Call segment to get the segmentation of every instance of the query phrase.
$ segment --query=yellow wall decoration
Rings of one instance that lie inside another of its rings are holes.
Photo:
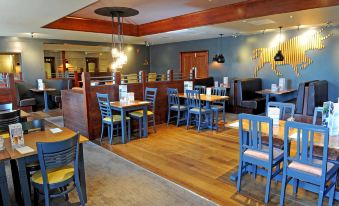
[[[331,34],[324,36],[320,35],[323,29],[318,32],[308,35],[302,35],[294,37],[286,41],[281,43],[279,48],[279,45],[271,48],[258,48],[253,51],[254,54],[253,59],[260,59],[256,68],[255,67],[254,76],[256,77],[259,70],[263,68],[266,63],[271,63],[272,69],[276,75],[281,76],[281,72],[277,70],[277,65],[286,65],[288,64],[292,66],[297,76],[300,77],[299,69],[304,69],[313,62],[310,58],[306,56],[306,51],[323,49],[324,47],[323,40],[327,39]],[[277,52],[280,48],[284,56],[284,61],[274,61],[274,57]]]

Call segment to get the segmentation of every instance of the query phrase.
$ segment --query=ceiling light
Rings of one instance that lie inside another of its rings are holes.
[[[290,18],[292,19],[293,17],[291,14]]]
[[[220,36],[220,53],[215,55],[212,60],[213,61],[219,63],[224,63],[225,61],[225,59],[222,53],[222,38],[223,34],[219,34]]]
[[[278,27],[280,28],[279,41],[279,49],[275,56],[274,57],[274,61],[284,61],[284,57],[281,50],[281,41],[280,43],[281,31],[282,27]]]
[[[122,69],[123,65],[127,63],[127,55],[125,54],[124,47],[124,41],[123,28],[124,22],[123,24],[124,17],[128,17],[137,15],[139,12],[136,10],[131,8],[121,7],[101,7],[103,8],[96,9],[95,12],[96,14],[104,16],[108,16],[112,18],[112,47],[111,52],[113,60],[111,66],[111,67],[113,71],[117,69]],[[114,19],[117,18],[117,39],[115,39],[114,30]]]

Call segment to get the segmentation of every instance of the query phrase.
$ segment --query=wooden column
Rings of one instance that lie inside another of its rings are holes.
[[[66,64],[65,51],[63,51],[61,52],[62,56],[62,72],[65,72],[66,70]]]
[[[119,85],[121,84],[121,72],[119,71],[115,71],[114,73],[113,71],[114,83],[114,84]]]
[[[174,79],[173,70],[169,69],[167,72],[167,80],[169,81],[173,81]]]
[[[13,109],[17,109],[18,107],[17,102],[16,89],[15,84],[14,75],[13,73],[9,73],[8,75],[7,73],[8,81],[8,87],[10,88],[11,92]]]
[[[79,87],[80,86],[79,83],[80,79],[79,81],[79,75],[77,71],[74,71],[74,85],[75,87]]]
[[[87,130],[88,138],[93,138],[95,137],[91,137],[92,130],[91,126],[92,124],[88,121],[90,120],[89,103],[91,96],[91,92],[90,94],[91,87],[90,83],[91,83],[90,77],[90,73],[86,72],[83,72],[82,75],[83,86],[84,104],[84,115],[86,119],[86,126]]]

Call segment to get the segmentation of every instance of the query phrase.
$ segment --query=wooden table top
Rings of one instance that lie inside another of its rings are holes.
[[[279,125],[273,125],[273,134],[275,138],[278,138],[284,140],[284,132],[285,122],[287,121],[281,120],[279,121]],[[339,151],[339,135],[335,136],[330,136],[329,139],[329,147],[331,148],[338,149]],[[323,135],[322,135],[319,133],[315,133],[315,144],[316,144],[321,146],[321,142],[323,142]],[[227,126],[227,127],[235,129],[239,129],[239,120],[236,120],[225,125]],[[295,129],[291,130],[290,129],[289,136],[290,134],[290,139],[296,139],[296,135],[295,137],[293,136],[297,134],[297,130]],[[269,124],[266,123],[262,124],[262,132],[268,134],[268,125]],[[246,131],[248,128],[248,123],[247,121],[243,121],[243,126]]]
[[[273,94],[280,95],[290,93],[296,91],[296,89],[281,90],[277,91],[273,91],[270,89],[263,89],[265,90],[256,91],[256,93],[261,94]]]
[[[211,102],[224,100],[228,100],[229,98],[228,96],[224,96],[212,95],[200,94],[200,99],[203,101],[207,101]],[[179,93],[179,97],[182,98],[187,98],[185,93]]]
[[[59,128],[63,131],[62,132],[53,134],[49,129],[45,131],[33,132],[28,134],[24,134],[24,138],[25,146],[28,146],[35,150],[34,151],[34,152],[23,154],[20,153],[16,150],[12,148],[10,141],[10,139],[5,139],[5,145],[6,149],[9,154],[11,159],[16,159],[20,158],[37,154],[36,143],[37,142],[53,142],[65,140],[71,136],[76,134],[75,132],[65,127],[63,128]],[[84,143],[88,141],[90,141],[85,137],[81,135],[80,134],[79,143]]]
[[[136,101],[130,102],[122,102],[118,101],[110,102],[111,107],[120,108],[125,108],[132,107],[141,106],[148,105],[151,103],[147,101],[134,100]]]
[[[34,89],[30,89],[30,91],[35,92],[41,92],[48,91],[46,92],[51,91],[56,91],[56,89],[54,88],[48,88],[42,89],[38,89],[32,88]]]
[[[0,151],[0,161],[8,160],[12,158],[11,157],[9,153],[7,152],[6,147],[4,150]]]
[[[20,116],[21,118],[25,118],[30,117],[30,114],[22,110],[20,110]],[[10,112],[11,111],[15,111],[13,110],[8,110],[6,111],[0,111],[0,113]]]

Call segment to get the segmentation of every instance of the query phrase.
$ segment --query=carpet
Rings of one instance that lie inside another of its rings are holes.
[[[142,168],[135,164],[93,143],[89,142],[84,144],[85,165],[88,200],[87,205],[114,205],[118,206],[141,205],[177,205],[190,206],[195,205],[210,206],[217,205],[206,199],[201,197],[190,191],[151,172]],[[50,205],[78,205],[78,198],[75,190],[70,193],[70,200],[68,202],[62,198],[54,199]],[[13,191],[11,177],[9,177],[10,192],[13,197]],[[14,200],[12,196],[12,205],[15,205]],[[6,169],[10,170],[9,164]],[[39,205],[43,205],[41,200]],[[6,173],[10,175],[10,171]]]
[[[64,125],[63,116],[57,116],[55,117],[50,117],[44,118],[44,120],[53,124],[61,128],[65,126]]]

